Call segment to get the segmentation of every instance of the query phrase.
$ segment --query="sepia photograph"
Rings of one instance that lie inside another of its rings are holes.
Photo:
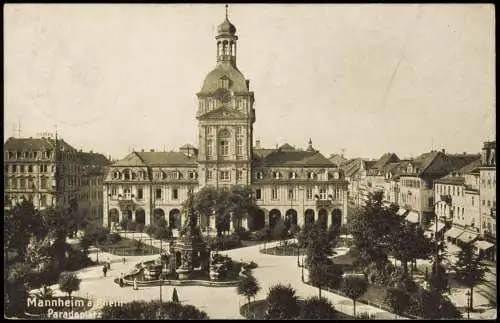
[[[15,319],[262,320],[437,320],[450,319],[487,320],[497,319],[495,12],[494,4],[384,4],[130,3],[54,4],[8,3],[3,6],[4,68],[4,318]]]

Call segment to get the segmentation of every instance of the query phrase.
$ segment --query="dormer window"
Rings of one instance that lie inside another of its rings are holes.
[[[275,172],[272,173],[272,178],[275,179],[279,179],[280,177],[280,173],[275,171]]]
[[[131,171],[128,170],[124,171],[123,176],[124,176],[124,180],[130,180],[130,172]]]
[[[256,178],[259,179],[263,179],[263,172],[260,171],[256,173]]]
[[[120,172],[116,171],[113,173],[113,179],[119,179],[120,177]]]
[[[316,179],[316,174],[313,172],[309,172],[308,175],[308,179]]]
[[[179,179],[180,177],[180,172],[178,171],[174,171],[172,175],[173,179]]]
[[[296,179],[296,172],[290,172],[289,175],[289,179]]]
[[[338,177],[340,177],[338,172],[334,172],[333,175],[334,179],[336,179],[336,180],[340,178]]]

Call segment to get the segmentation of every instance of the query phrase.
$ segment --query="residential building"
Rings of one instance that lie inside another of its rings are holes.
[[[111,162],[103,155],[92,151],[88,152],[82,152],[81,150],[77,153],[80,163],[80,187],[78,195],[78,205],[79,211],[82,215],[86,215],[93,222],[101,224],[103,220],[103,207],[104,203],[103,198],[103,182],[106,171],[106,167],[110,165]]]
[[[341,169],[313,148],[311,139],[306,150],[297,149],[288,144],[272,149],[261,148],[258,142],[253,146],[253,125],[256,121],[254,103],[254,92],[250,90],[250,82],[237,67],[236,58],[237,41],[236,28],[227,18],[217,29],[216,44],[216,66],[205,78],[201,90],[197,93],[198,103],[196,114],[198,125],[198,147],[184,146],[176,152],[134,152],[110,166],[104,181],[105,206],[103,224],[107,227],[126,218],[148,225],[158,217],[164,217],[172,227],[179,227],[182,222],[181,203],[192,193],[206,186],[228,188],[234,185],[252,185],[260,211],[249,217],[249,222],[243,224],[251,229],[261,228],[267,223],[272,227],[278,218],[284,218],[301,225],[308,221],[322,220],[327,225],[339,226],[347,221],[347,183]],[[201,219],[202,228],[214,229],[214,224],[207,219]]]
[[[479,199],[480,203],[480,230],[483,235],[492,237],[496,239],[496,141],[492,141],[490,142],[485,142],[481,154],[481,166],[479,167],[480,193]]]
[[[406,217],[408,221],[421,224],[427,226],[434,217],[434,202],[435,204],[433,181],[448,174],[452,171],[460,168],[479,158],[479,155],[470,155],[466,154],[458,155],[447,154],[443,149],[442,151],[432,151],[421,155],[409,161],[406,168],[400,176],[400,205],[410,211]]]
[[[77,198],[80,181],[80,170],[77,150],[62,139],[58,139],[56,134],[55,138],[50,137],[32,138],[18,138],[10,137],[4,144],[4,205],[12,205],[23,200],[29,200],[39,209],[44,209],[49,206],[60,206],[67,207],[72,199]]]

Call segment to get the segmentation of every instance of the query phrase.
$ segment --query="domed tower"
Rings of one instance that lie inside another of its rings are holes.
[[[199,126],[199,151],[198,155],[200,188],[206,185],[212,185],[216,187],[225,187],[238,184],[245,185],[250,184],[251,178],[251,169],[253,126],[255,121],[254,102],[254,94],[249,88],[249,82],[238,69],[236,63],[236,53],[237,43],[236,28],[228,19],[226,4],[226,19],[217,27],[216,44],[216,66],[205,78],[201,91],[197,93],[198,101],[198,107],[196,116]]]

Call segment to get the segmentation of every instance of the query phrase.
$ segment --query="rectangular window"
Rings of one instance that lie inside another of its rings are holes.
[[[261,172],[257,172],[256,174],[256,178],[259,179],[263,179],[263,173]]]
[[[429,197],[428,200],[428,207],[433,207],[434,201],[432,197]]]
[[[485,200],[482,200],[482,205],[485,206]]]
[[[24,165],[20,165],[20,171],[21,173],[25,172],[25,166]]]
[[[207,139],[207,155],[208,157],[212,157],[213,155],[213,142],[210,138],[208,141]]]
[[[112,187],[111,190],[111,195],[114,197],[116,197],[117,193],[117,189],[116,187]]]
[[[242,180],[243,178],[243,172],[242,170],[238,170],[237,173],[237,180]]]
[[[280,173],[278,172],[273,172],[272,174],[272,178],[275,179],[279,179],[280,177]]]
[[[207,180],[212,180],[213,178],[212,171],[207,171],[206,174]]]
[[[256,189],[255,194],[256,194],[256,198],[257,200],[261,200],[262,196],[261,195],[261,189],[259,188],[260,189]]]
[[[28,165],[28,172],[31,173],[33,172],[33,166],[32,165]]]
[[[12,165],[12,172],[17,172],[17,165]]]
[[[277,200],[278,198],[278,189],[276,188],[272,188],[271,191],[271,199],[273,200]]]
[[[220,174],[220,180],[229,180],[230,178],[229,171],[221,171]]]
[[[142,188],[138,188],[137,191],[137,199],[142,200],[143,198],[143,190]]]
[[[220,143],[220,154],[223,156],[229,156],[229,141],[225,140],[221,140]]]
[[[243,155],[243,140],[241,139],[237,139],[236,154],[239,155]]]
[[[124,191],[124,198],[128,200],[131,199],[131,189],[129,188],[125,188]]]
[[[26,184],[26,182],[24,178],[21,178],[20,181],[20,188],[25,188]]]
[[[291,188],[289,189],[288,190],[288,199],[290,200],[294,200],[294,190],[295,189]]]
[[[41,195],[40,198],[40,205],[43,207],[47,206],[46,205],[46,197],[45,195]]]
[[[193,195],[194,193],[194,188],[190,187],[188,189],[188,195]]]
[[[159,189],[159,188],[155,190],[155,199],[161,199],[162,197],[162,189]]]
[[[490,204],[490,200],[487,200],[487,206],[490,207],[491,205]]]
[[[177,200],[179,197],[178,190],[179,189],[176,188],[172,189],[172,198],[173,200]]]
[[[326,200],[327,198],[326,188],[320,188],[319,191],[319,196],[321,200]]]
[[[306,191],[306,199],[310,200],[310,198],[311,200],[313,196],[312,192],[313,192],[312,188],[307,188]]]

